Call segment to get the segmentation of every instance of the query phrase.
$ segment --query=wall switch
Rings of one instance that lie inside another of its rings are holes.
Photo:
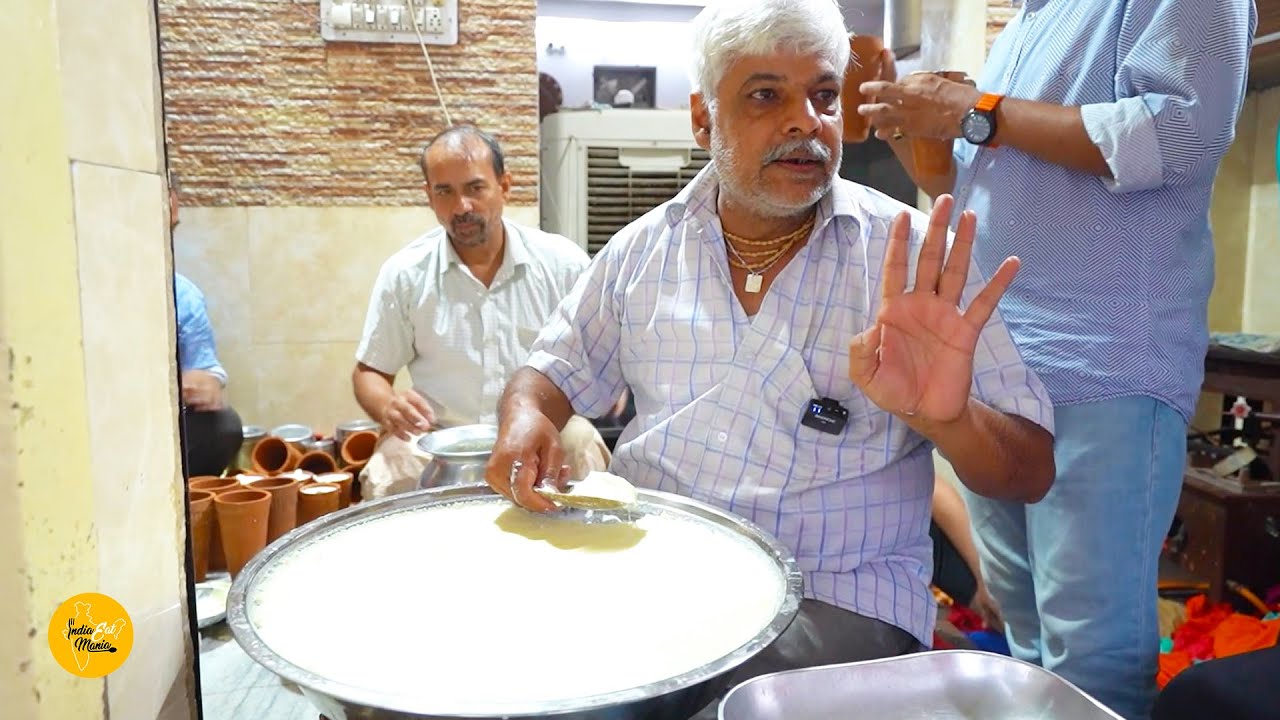
[[[423,42],[430,45],[458,45],[458,0],[362,0],[355,2],[348,0],[320,0],[322,38],[327,41],[349,42],[418,44],[420,31]]]

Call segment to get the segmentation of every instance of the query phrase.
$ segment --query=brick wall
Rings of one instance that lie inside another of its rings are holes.
[[[165,119],[171,167],[180,175],[185,206],[254,206],[421,205],[423,198],[416,162],[423,141],[446,125],[418,45],[325,43],[319,35],[319,3],[308,0],[158,0]],[[467,0],[461,10],[458,46],[428,46],[439,83],[454,122],[472,122],[496,134],[505,147],[514,181],[512,204],[536,203],[538,94],[534,32],[536,0]]]
[[[1009,0],[987,0],[987,22],[986,47],[988,51],[999,33],[1018,11],[1018,7],[1012,5]]]

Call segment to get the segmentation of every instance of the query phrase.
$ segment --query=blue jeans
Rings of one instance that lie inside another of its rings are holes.
[[[1057,474],[1054,486],[1042,501],[1033,505],[987,499],[966,491],[965,495],[988,589],[1001,606],[1012,655],[1059,674],[1128,720],[1147,719],[1155,696],[1159,642],[1156,600],[1159,555],[1179,498],[1186,460],[1186,420],[1168,404],[1145,396],[1109,400],[1055,408],[1055,455]]]

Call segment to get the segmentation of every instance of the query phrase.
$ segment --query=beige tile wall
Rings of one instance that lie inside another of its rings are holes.
[[[221,361],[229,373],[228,396],[245,423],[267,427],[299,421],[327,434],[341,421],[363,416],[351,393],[350,375],[373,283],[382,261],[416,237],[439,224],[428,207],[235,207],[182,209],[174,241],[175,267],[204,291]],[[507,207],[507,218],[536,226],[537,207]]]
[[[95,523],[101,559],[98,590],[116,599],[129,611],[136,632],[129,661],[106,680],[112,717],[158,718],[173,684],[190,686],[192,646],[184,594],[185,533],[177,447],[174,339],[171,329],[175,318],[169,298],[170,258],[164,247],[166,190],[164,176],[75,161],[72,165],[79,265],[91,449]]]
[[[1252,190],[1249,216],[1250,220],[1241,326],[1245,331],[1280,334],[1280,187],[1277,182],[1276,155],[1277,127],[1280,123],[1280,88],[1274,88],[1253,98],[1256,115],[1253,146]]]

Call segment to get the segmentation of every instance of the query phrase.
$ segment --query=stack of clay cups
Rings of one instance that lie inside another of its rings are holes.
[[[205,581],[209,570],[211,539],[214,511],[213,505],[214,493],[206,490],[188,490],[188,496],[193,563],[193,572],[197,583]]]
[[[311,450],[300,457],[297,467],[314,475],[336,472],[338,468],[335,458],[329,453],[322,450]]]
[[[226,558],[228,572],[233,579],[253,557],[266,546],[272,502],[272,494],[265,490],[249,487],[241,487],[217,495],[214,500],[221,539]]]
[[[200,556],[206,558],[205,562],[206,572],[227,570],[227,564],[222,544],[216,512],[212,503],[207,508],[207,534],[203,538],[196,536],[197,510],[196,504],[202,496],[192,496],[188,495],[191,506],[193,554],[196,566],[200,566]],[[215,496],[227,492],[240,489],[242,485],[234,478],[226,478],[214,476],[194,476],[188,482],[189,494],[199,491],[210,493]],[[197,583],[205,579],[197,572]]]
[[[297,525],[302,526],[327,514],[340,509],[342,492],[340,485],[332,483],[320,483],[313,480],[307,480],[302,483],[298,492],[297,511]]]
[[[249,488],[268,492],[271,497],[267,523],[266,544],[270,544],[296,527],[298,514],[298,497],[302,481],[296,476],[286,475],[254,480],[248,484]]]
[[[342,465],[341,471],[350,474],[353,479],[351,492],[349,496],[352,502],[359,502],[360,496],[358,479],[362,470],[374,453],[380,437],[377,432],[370,430],[363,430],[351,434],[345,437],[339,451]]]
[[[253,473],[269,477],[283,474],[298,468],[302,455],[299,449],[292,444],[276,436],[269,436],[264,438],[254,447],[252,455]]]

